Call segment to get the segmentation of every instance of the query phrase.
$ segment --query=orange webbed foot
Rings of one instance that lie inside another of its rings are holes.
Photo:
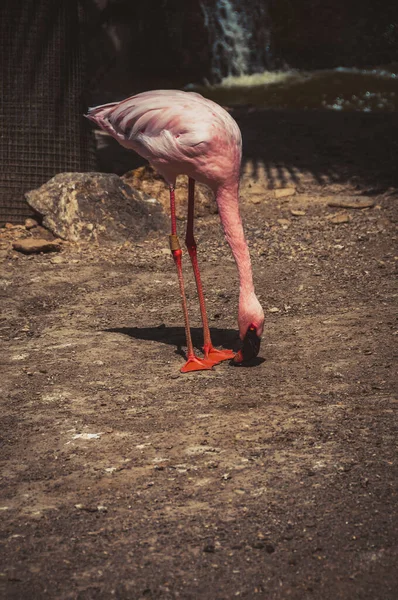
[[[202,370],[211,370],[215,363],[209,360],[203,359],[194,356],[189,358],[188,358],[187,362],[181,367],[180,372],[184,373]]]
[[[214,364],[218,364],[223,361],[230,360],[235,356],[235,352],[231,350],[225,349],[227,350],[218,350],[213,347],[208,348],[204,347],[205,360],[211,361]]]

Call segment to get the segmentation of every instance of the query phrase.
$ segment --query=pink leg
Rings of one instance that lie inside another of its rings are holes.
[[[184,285],[182,269],[182,254],[177,235],[177,231],[175,209],[175,202],[174,187],[170,186],[171,225],[172,233],[170,237],[170,246],[176,266],[180,289],[184,319],[187,344],[187,363],[181,368],[181,372],[187,372],[199,370],[211,369],[214,363],[197,357],[194,352],[189,325],[189,320]]]
[[[194,192],[195,182],[191,177],[189,179],[188,215],[186,237],[185,241],[190,256],[195,277],[201,312],[203,326],[204,340],[204,344],[203,348],[206,359],[210,360],[214,364],[233,358],[236,354],[231,350],[216,350],[213,346],[211,340],[204,295],[201,280],[199,267],[197,259],[197,247],[193,232],[194,218]]]

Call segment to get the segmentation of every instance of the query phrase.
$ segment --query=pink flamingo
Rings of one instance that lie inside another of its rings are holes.
[[[117,103],[110,103],[89,109],[87,117],[113,136],[122,146],[133,150],[146,159],[164,178],[170,187],[171,223],[170,247],[176,265],[182,301],[187,344],[187,363],[181,368],[182,372],[210,369],[221,361],[231,359],[236,364],[244,363],[258,355],[264,324],[264,313],[254,291],[250,257],[239,212],[238,199],[241,152],[241,134],[237,123],[222,107],[196,93],[173,90],[158,90],[141,93]],[[195,180],[207,185],[215,194],[221,220],[226,238],[230,246],[238,269],[240,284],[238,322],[242,348],[236,354],[230,350],[218,350],[212,345],[197,257],[196,244],[193,231],[194,222],[194,190]],[[191,337],[182,270],[182,252],[177,235],[174,189],[176,178],[180,173],[189,176],[188,216],[185,242],[191,259],[196,282],[202,318],[204,338],[204,360],[195,355]]]

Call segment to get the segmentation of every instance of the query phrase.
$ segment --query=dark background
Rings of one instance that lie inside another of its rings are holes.
[[[150,81],[153,85],[182,84],[211,80],[211,50],[199,0],[147,0],[143,2],[133,2],[129,0],[110,0],[102,11],[94,4],[85,3],[85,9],[90,12],[88,40],[89,72],[102,87],[116,86],[124,79],[124,85],[139,87]],[[269,69],[291,68],[320,69],[340,66],[353,67],[369,67],[387,64],[398,61],[398,3],[392,0],[382,2],[374,0],[270,0],[263,2],[256,0],[241,0],[241,5],[253,14],[265,7],[271,39],[270,50],[264,66]],[[115,49],[109,37],[110,28],[120,39],[120,49]],[[254,46],[264,24],[260,23],[253,36]],[[215,0],[202,0],[207,5],[215,4]]]

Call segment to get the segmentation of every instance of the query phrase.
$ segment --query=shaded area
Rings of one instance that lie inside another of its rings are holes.
[[[168,327],[163,324],[158,327],[150,327],[112,328],[104,331],[123,334],[136,339],[154,341],[175,346],[177,347],[177,353],[182,354],[182,346],[186,345],[184,327]],[[217,347],[228,348],[237,350],[240,343],[239,336],[236,330],[220,328],[211,328],[210,331],[213,344]],[[193,345],[200,351],[203,345],[203,332],[202,328],[192,327],[191,332]]]
[[[321,68],[337,66],[359,66],[383,64],[398,59],[397,47],[398,33],[397,21],[398,15],[397,3],[393,0],[385,0],[382,4],[377,0],[327,0],[281,0],[277,2],[270,2],[270,13],[273,25],[272,49],[278,59],[283,59],[292,66],[300,68]]]
[[[157,327],[149,327],[115,328],[104,330],[111,333],[119,333],[136,339],[153,341],[165,344],[176,346],[175,353],[186,358],[186,352],[182,349],[186,344],[185,330],[184,327],[168,327],[163,324]],[[241,348],[242,345],[237,330],[212,328],[210,330],[212,343],[218,349],[230,349],[236,352]],[[202,351],[203,343],[203,332],[202,328],[191,328],[191,333],[193,345],[197,350]],[[259,356],[243,363],[237,363],[229,362],[229,365],[240,368],[248,368],[257,366],[263,363],[265,359]]]
[[[356,183],[359,188],[380,192],[387,189],[391,186],[398,187],[398,173],[395,167],[398,144],[398,114],[341,113],[332,111],[262,111],[242,109],[233,112],[242,132],[244,147],[244,164],[250,161],[253,165],[254,177],[260,165],[264,165],[269,179],[269,187],[286,183],[289,178],[297,181],[298,177],[297,171],[311,174],[319,184],[334,182],[347,183]]]

